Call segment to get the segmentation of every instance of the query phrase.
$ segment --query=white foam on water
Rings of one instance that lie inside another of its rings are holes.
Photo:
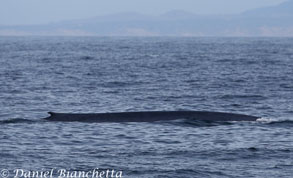
[[[260,118],[256,120],[257,122],[268,123],[275,121],[276,120],[274,120],[270,118],[262,118],[264,117]]]

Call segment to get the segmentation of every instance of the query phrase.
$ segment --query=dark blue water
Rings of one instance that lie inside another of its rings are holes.
[[[53,170],[65,169],[69,171],[88,171],[98,168],[102,170],[113,169],[123,172],[123,177],[144,178],[176,177],[180,178],[197,177],[293,177],[293,38],[287,38],[107,38],[89,37],[85,38],[61,37],[0,37],[0,170],[6,169],[12,178],[16,169],[23,169],[29,171]],[[168,122],[146,123],[81,123],[47,122],[40,119],[48,116],[47,111],[62,112],[100,112],[145,111],[150,110],[197,110],[229,112],[260,116],[265,119],[257,122],[204,123],[183,120]]]

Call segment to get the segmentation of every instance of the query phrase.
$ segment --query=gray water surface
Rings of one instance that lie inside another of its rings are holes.
[[[52,37],[0,37],[0,169],[7,169],[12,177],[14,169],[39,170],[61,169],[81,171],[88,171],[97,168],[105,170],[112,169],[123,171],[123,177],[179,177],[292,177],[293,169],[293,38],[152,38]],[[263,121],[253,122],[230,122],[210,123],[182,120],[166,122],[146,123],[109,123],[47,122],[41,119],[48,116],[47,111],[83,113],[138,111],[164,110],[189,110],[231,112],[263,117]]]

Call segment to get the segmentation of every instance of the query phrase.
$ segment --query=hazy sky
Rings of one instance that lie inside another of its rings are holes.
[[[0,0],[0,24],[4,25],[13,24],[31,24],[46,23],[69,19],[75,19],[84,18],[108,14],[130,11],[133,11],[146,14],[157,15],[172,10],[178,9],[200,14],[225,14],[238,13],[249,9],[278,4],[287,0]]]

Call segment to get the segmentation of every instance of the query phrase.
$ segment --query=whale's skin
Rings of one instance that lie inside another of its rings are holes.
[[[86,113],[80,114],[82,113],[61,113],[47,112],[51,115],[45,119],[51,121],[74,122],[146,122],[165,121],[181,119],[188,119],[206,121],[255,121],[260,117],[246,115],[242,114],[227,113],[219,112],[194,111],[193,111],[146,111],[142,112],[130,112],[108,113]]]

